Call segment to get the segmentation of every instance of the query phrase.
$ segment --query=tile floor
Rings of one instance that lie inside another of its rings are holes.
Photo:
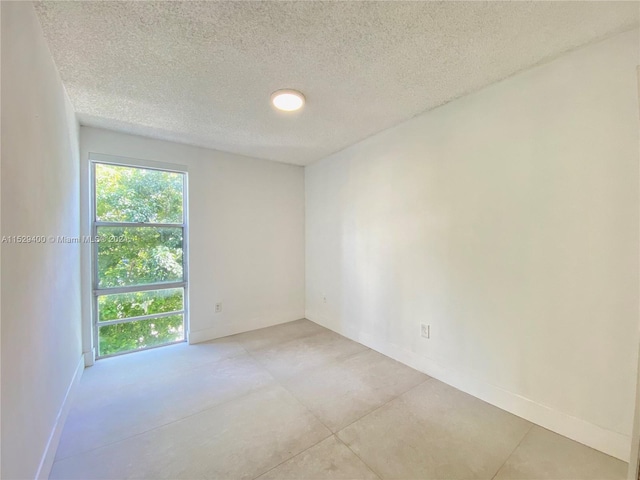
[[[99,361],[85,371],[59,445],[50,479],[289,479],[302,480],[325,479],[625,479],[627,464],[546,430],[470,396],[304,319],[193,346],[182,344]]]

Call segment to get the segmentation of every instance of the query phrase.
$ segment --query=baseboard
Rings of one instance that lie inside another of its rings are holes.
[[[477,379],[472,375],[446,367],[429,358],[409,351],[397,345],[361,333],[336,330],[321,318],[307,316],[308,319],[413,368],[471,395],[540,426],[619,459],[629,463],[630,456],[631,437],[607,429],[564,413],[525,397]]]
[[[85,367],[85,356],[81,355],[72,379],[67,390],[61,407],[58,413],[54,426],[50,435],[39,465],[35,479],[47,480],[54,462],[56,452],[65,422],[69,412],[75,391],[78,385]]]
[[[275,315],[264,317],[258,317],[240,322],[229,322],[221,323],[211,328],[193,331],[188,331],[188,344],[194,344],[209,341],[228,336],[268,327],[297,320],[305,317],[299,312],[294,312],[286,314]]]

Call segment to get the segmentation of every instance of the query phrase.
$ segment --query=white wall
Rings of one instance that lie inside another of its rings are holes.
[[[382,351],[477,396],[559,432],[627,460],[632,421],[638,320],[638,110],[636,72],[639,46],[637,30],[590,45],[433,110],[316,163],[306,168],[306,317]],[[420,338],[420,322],[431,324],[431,340]]]
[[[2,244],[2,307],[2,389],[1,398],[2,446],[1,475],[4,479],[46,477],[53,459],[64,414],[65,399],[70,387],[82,372],[80,322],[80,253],[78,245],[48,243],[44,244]],[[2,20],[1,81],[2,85],[1,178],[1,235],[58,235],[75,236],[79,235],[79,196],[78,129],[73,112],[47,47],[31,2],[1,2]]]
[[[262,160],[179,144],[86,127],[80,127],[81,160],[86,166],[89,152],[120,156],[188,166],[189,208],[190,342],[194,343],[302,318],[304,313],[304,171],[302,167]],[[220,301],[224,304],[222,313],[214,314],[213,304]],[[86,215],[83,228],[88,232],[89,224]]]

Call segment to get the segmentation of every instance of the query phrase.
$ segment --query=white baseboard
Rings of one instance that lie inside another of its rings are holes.
[[[85,355],[81,355],[72,379],[67,390],[61,407],[58,414],[41,459],[36,476],[38,480],[47,480],[54,462],[56,452],[65,422],[69,412],[75,391],[78,385],[85,367]]]
[[[258,317],[240,322],[221,322],[214,327],[195,331],[190,330],[188,333],[188,344],[200,343],[228,336],[268,327],[297,320],[304,318],[304,315],[299,312],[291,312],[293,313],[266,316],[268,317]]]
[[[564,413],[525,397],[480,380],[469,374],[448,368],[427,357],[409,351],[397,345],[361,333],[335,330],[321,318],[307,315],[308,319],[413,368],[471,395],[540,426],[619,459],[628,463],[630,458],[631,437],[607,429]]]

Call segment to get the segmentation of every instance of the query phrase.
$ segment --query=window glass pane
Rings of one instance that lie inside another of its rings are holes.
[[[120,319],[182,310],[184,305],[182,288],[168,289],[127,293],[120,294],[104,295],[98,297],[98,321],[104,321]]]
[[[96,202],[96,217],[98,221],[115,222],[174,223],[183,224],[183,174],[179,173],[139,168],[128,167],[104,164],[95,164]]]
[[[97,244],[98,256],[98,288],[117,287],[183,280],[183,252],[182,248],[183,232],[181,227],[168,227],[164,228],[148,227],[97,227],[99,243]]]
[[[183,315],[175,315],[166,317],[103,326],[99,327],[99,355],[102,356],[125,352],[184,340]]]

